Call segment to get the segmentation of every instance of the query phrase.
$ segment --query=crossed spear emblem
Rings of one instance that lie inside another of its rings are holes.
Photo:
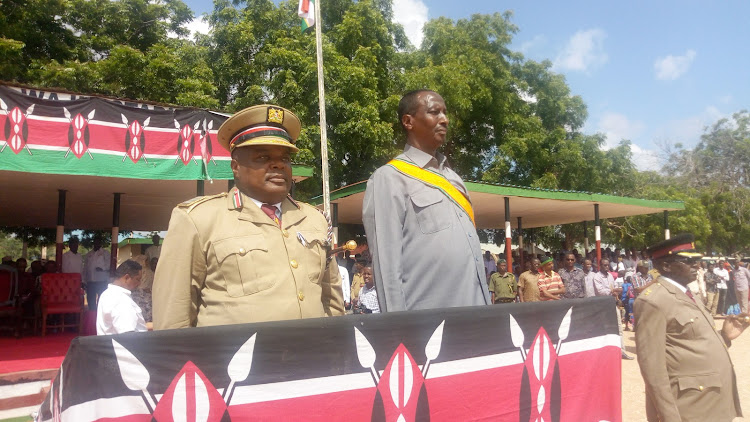
[[[150,381],[150,375],[146,367],[128,350],[114,339],[112,341],[121,376],[126,386],[131,390],[140,392],[150,412],[153,413],[156,408],[158,400],[147,388]],[[223,397],[224,401],[228,405],[237,382],[241,382],[247,379],[251,370],[252,360],[257,333],[251,336],[237,351],[229,362],[227,370],[230,380],[230,384],[224,391]],[[184,415],[179,416],[175,415],[175,420],[182,420]]]

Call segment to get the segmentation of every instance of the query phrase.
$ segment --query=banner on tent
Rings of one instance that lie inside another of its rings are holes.
[[[445,421],[468,420],[530,421],[621,421],[621,373],[620,342],[612,297],[580,300],[362,315],[80,338],[74,340],[40,412],[40,421],[186,421],[302,420],[311,421]]]
[[[177,179],[232,178],[229,166],[229,153],[217,143],[216,132],[227,116],[199,109],[142,106],[95,97],[76,97],[68,95],[65,100],[44,95],[38,96],[6,86],[0,86],[0,169],[39,172],[39,163],[43,161],[48,172],[59,174],[92,174],[103,176],[156,179]]]

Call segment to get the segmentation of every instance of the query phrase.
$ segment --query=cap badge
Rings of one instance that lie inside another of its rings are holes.
[[[272,123],[283,124],[284,116],[284,110],[279,108],[272,107],[268,107],[268,111],[267,122]]]

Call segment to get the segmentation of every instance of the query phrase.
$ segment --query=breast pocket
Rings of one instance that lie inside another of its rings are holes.
[[[306,241],[306,251],[303,264],[307,272],[310,281],[319,285],[326,265],[327,257],[327,252],[324,245],[327,240],[327,231],[315,230],[306,230],[298,232]]]
[[[446,204],[447,199],[444,194],[434,189],[426,189],[410,196],[413,207],[420,229],[423,234],[428,234],[451,228],[450,204]]]
[[[674,322],[671,328],[672,334],[675,338],[684,339],[693,339],[696,337],[695,326],[696,320],[699,316],[686,312],[677,314],[674,318]]]
[[[231,297],[239,297],[253,294],[273,287],[275,280],[272,274],[268,274],[258,269],[263,268],[263,263],[269,260],[266,242],[262,234],[223,239],[214,243],[214,249],[221,273],[225,281],[227,292]]]

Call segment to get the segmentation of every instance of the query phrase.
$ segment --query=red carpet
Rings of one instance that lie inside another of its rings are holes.
[[[44,337],[38,336],[18,339],[10,337],[0,337],[0,374],[4,374],[21,371],[52,369],[59,368],[73,338],[78,337],[77,333],[63,333],[61,334],[49,334]]]

